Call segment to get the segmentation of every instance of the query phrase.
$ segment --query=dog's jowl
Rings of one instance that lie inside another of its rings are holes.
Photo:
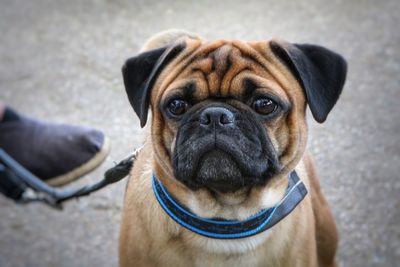
[[[140,54],[127,60],[123,68],[123,77],[128,98],[143,127],[147,124],[149,133],[132,171],[126,192],[120,236],[120,266],[336,266],[335,257],[338,237],[334,221],[327,203],[321,192],[311,156],[306,149],[307,138],[306,107],[310,108],[313,118],[320,123],[324,122],[338,99],[344,84],[346,73],[346,62],[341,56],[321,46],[306,44],[293,44],[278,40],[247,42],[232,40],[208,41],[195,35],[181,31],[168,31],[156,35],[145,44]],[[152,115],[148,122],[149,109]]]

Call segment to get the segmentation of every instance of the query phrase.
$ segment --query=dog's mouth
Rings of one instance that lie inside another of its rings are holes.
[[[200,159],[198,165],[195,179],[202,185],[207,188],[220,192],[230,192],[235,191],[241,188],[246,186],[246,180],[241,171],[237,163],[234,158],[227,153],[219,149],[215,149],[205,153]]]
[[[224,142],[219,142],[215,144],[205,136],[203,142],[198,142],[207,144],[198,146],[194,149],[188,149],[182,153],[184,156],[175,155],[175,167],[174,165],[175,176],[182,182],[192,189],[206,188],[217,193],[230,193],[254,186],[259,186],[264,185],[269,178],[276,174],[277,169],[277,165],[264,155],[260,155],[255,151],[253,151],[254,158],[245,157],[242,151],[232,148],[232,140],[226,141],[231,145],[228,147],[223,145]]]

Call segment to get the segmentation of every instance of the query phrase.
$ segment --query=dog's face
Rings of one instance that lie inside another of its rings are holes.
[[[152,138],[156,159],[164,170],[169,173],[191,190],[205,189],[221,193],[237,191],[244,188],[263,187],[272,179],[293,169],[301,157],[306,143],[306,132],[305,111],[307,102],[315,118],[320,122],[324,121],[338,98],[344,82],[346,71],[345,61],[338,55],[321,47],[308,45],[293,45],[276,41],[247,43],[238,41],[223,41],[207,42],[194,38],[184,38],[167,46],[146,52],[128,60],[123,69],[124,80],[129,99],[140,119],[143,127],[146,122],[149,105],[152,109]]]

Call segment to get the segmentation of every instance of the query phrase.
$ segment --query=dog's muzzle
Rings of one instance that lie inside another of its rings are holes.
[[[214,102],[205,105],[186,115],[178,130],[175,149],[173,157],[174,173],[177,178],[192,189],[205,188],[221,192],[233,192],[245,187],[265,184],[266,180],[274,174],[278,168],[278,161],[273,147],[260,121],[250,112],[243,111],[226,103]]]

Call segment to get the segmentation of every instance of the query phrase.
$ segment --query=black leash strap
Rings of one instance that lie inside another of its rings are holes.
[[[17,162],[2,149],[0,147],[0,192],[20,203],[42,202],[56,209],[62,209],[62,203],[71,199],[86,196],[107,186],[108,185],[118,182],[128,175],[132,167],[140,149],[137,150],[131,155],[120,162],[115,166],[107,170],[104,175],[104,178],[98,182],[78,188],[73,188],[61,189],[50,186],[27,170]]]

